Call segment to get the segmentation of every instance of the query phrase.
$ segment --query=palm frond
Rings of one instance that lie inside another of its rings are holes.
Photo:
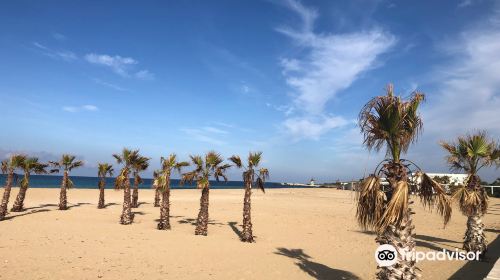
[[[442,186],[426,174],[426,173],[422,173],[422,180],[420,186],[419,196],[421,201],[424,206],[429,208],[436,207],[438,213],[442,216],[444,221],[444,226],[448,223],[451,217],[452,210],[451,205],[451,199],[447,196],[446,192]]]
[[[381,189],[380,178],[376,176],[372,175],[364,179],[361,185],[361,187],[357,195],[357,208],[356,217],[360,226],[364,229],[368,229],[375,228],[376,224],[380,221],[383,213],[384,201],[385,195]]]
[[[237,168],[241,168],[242,167],[242,163],[241,159],[238,155],[235,155],[231,156],[228,160],[234,163]]]
[[[406,181],[397,182],[391,199],[388,203],[380,219],[376,225],[377,232],[382,233],[389,225],[394,224],[400,224],[403,219],[408,213],[408,189],[409,187]]]
[[[249,166],[250,168],[258,166],[262,157],[262,152],[250,152],[248,158]]]

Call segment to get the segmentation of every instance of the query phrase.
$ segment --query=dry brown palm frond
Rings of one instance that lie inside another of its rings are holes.
[[[485,214],[487,210],[488,204],[488,198],[484,188],[476,189],[469,189],[465,186],[461,186],[453,193],[453,198],[459,202],[459,206],[462,213],[467,216],[470,216],[478,214]]]
[[[379,221],[383,213],[384,199],[384,194],[380,187],[380,178],[373,175],[368,177],[362,182],[360,191],[359,191],[357,199],[357,210],[356,215],[359,225],[364,229],[374,228]]]
[[[121,170],[120,175],[116,177],[115,184],[115,190],[119,190],[123,188],[124,182],[129,179],[127,175],[126,177],[125,174],[129,172],[125,170],[125,168]]]
[[[445,226],[448,223],[451,217],[452,208],[451,207],[451,200],[446,194],[445,190],[441,185],[431,178],[425,173],[423,173],[422,178],[419,194],[422,204],[430,209],[435,206],[439,214],[443,217]]]
[[[409,187],[407,181],[399,181],[396,185],[391,199],[388,203],[382,216],[378,222],[376,228],[379,233],[383,232],[389,225],[397,225],[401,223],[402,219],[406,216],[408,209],[408,189]]]

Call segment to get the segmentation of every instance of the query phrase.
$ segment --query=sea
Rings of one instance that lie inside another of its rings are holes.
[[[62,180],[62,176],[56,175],[30,175],[30,188],[59,188]],[[75,188],[84,189],[94,189],[98,188],[99,177],[74,176],[70,176]],[[220,181],[211,181],[211,189],[240,189],[244,187],[243,181],[226,181],[228,182]],[[196,184],[188,184],[180,185],[180,179],[171,179],[171,189],[196,189]],[[279,183],[271,182],[265,182],[265,188],[294,188],[294,186],[284,186]],[[152,187],[153,179],[147,178],[143,178],[143,183],[138,187],[141,189],[151,189]],[[115,178],[106,178],[106,189],[110,189],[114,188]],[[6,174],[0,174],[0,186],[5,186]],[[15,185],[17,185],[21,180],[23,175],[18,173]],[[131,187],[134,181],[131,178]]]

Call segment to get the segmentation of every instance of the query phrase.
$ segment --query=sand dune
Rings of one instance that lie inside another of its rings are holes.
[[[106,190],[107,209],[96,209],[98,190],[69,190],[69,204],[73,206],[67,211],[57,211],[58,189],[29,189],[26,201],[27,212],[11,213],[6,221],[0,222],[0,279],[289,279],[372,279],[376,270],[376,264],[373,256],[376,246],[373,234],[362,232],[354,220],[355,208],[353,192],[328,189],[272,189],[265,194],[255,191],[253,198],[253,220],[256,243],[246,244],[239,241],[238,236],[240,230],[243,190],[211,190],[209,237],[195,236],[193,223],[197,215],[200,191],[196,190],[172,190],[171,231],[157,231],[155,219],[159,219],[159,209],[152,206],[154,194],[152,190],[140,190],[140,201],[145,202],[135,209],[135,223],[126,227],[118,223],[121,208],[122,192]],[[419,251],[460,248],[466,220],[456,209],[449,225],[445,229],[436,214],[423,209],[417,202],[414,216]],[[424,261],[419,264],[425,279],[445,279],[451,277],[465,277],[473,270],[480,277],[491,263],[467,264],[463,261]],[[500,199],[490,199],[490,213],[484,217],[487,239],[496,243],[489,253],[498,255],[498,235],[500,228]],[[13,197],[18,193],[14,188]]]

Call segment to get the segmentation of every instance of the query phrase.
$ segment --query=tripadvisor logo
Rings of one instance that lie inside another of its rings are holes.
[[[403,255],[401,257],[402,260],[414,261],[418,262],[424,260],[436,261],[455,260],[470,261],[479,260],[480,252],[470,252],[460,251],[456,248],[455,251],[448,251],[444,249],[441,251],[428,251],[430,252],[415,251],[407,252]],[[398,253],[395,247],[389,244],[384,244],[379,246],[375,252],[375,257],[376,261],[380,267],[385,267],[394,265],[398,259]]]

